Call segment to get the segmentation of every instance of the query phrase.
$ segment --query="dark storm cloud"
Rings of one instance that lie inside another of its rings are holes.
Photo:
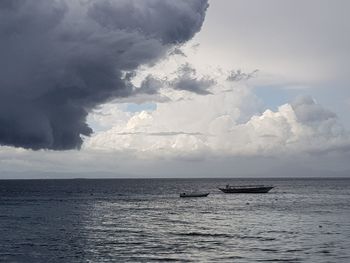
[[[61,150],[79,148],[82,142],[81,135],[90,135],[92,131],[85,122],[89,110],[113,98],[132,96],[138,91],[130,83],[130,77],[125,72],[134,71],[139,65],[153,63],[167,52],[171,46],[180,44],[189,39],[200,30],[208,4],[206,0],[143,0],[98,0],[86,1],[46,0],[0,0],[0,144],[35,149],[43,148]],[[139,91],[153,94],[154,90],[145,91],[148,84],[146,79],[143,88]]]
[[[163,86],[164,85],[162,81],[158,79],[153,77],[152,75],[148,75],[141,83],[140,87],[137,92],[140,93],[152,95],[154,94],[158,94],[159,91]]]
[[[173,49],[171,53],[170,51],[170,55],[176,55],[184,57],[188,57],[187,56],[180,48],[175,48],[174,51]]]
[[[136,29],[139,30],[148,37],[155,38],[160,38],[165,43],[181,43],[191,38],[198,30],[201,27],[207,6],[207,1],[201,0],[190,1],[180,0],[133,0],[135,1],[126,0],[118,1],[107,0],[103,1],[95,1],[92,8],[89,11],[89,15],[105,27],[113,29],[119,29],[132,31]]]
[[[166,87],[171,88],[177,90],[184,90],[195,93],[199,95],[205,95],[212,94],[209,89],[216,83],[215,80],[207,76],[202,77],[198,76],[196,70],[188,63],[182,65],[174,72],[175,78],[169,80],[167,77],[162,79],[156,77],[151,74],[146,77],[142,82],[139,88],[137,88],[135,92],[143,94],[153,95],[158,93],[161,88]]]
[[[193,68],[188,63],[181,66],[176,73],[177,73],[177,77],[168,84],[173,88],[177,90],[184,90],[192,92],[201,95],[205,95],[212,94],[209,89],[216,83],[215,80],[212,79],[208,77],[203,77],[201,78],[197,76],[196,72],[197,71]]]
[[[258,71],[259,70],[254,70],[253,72],[249,73],[245,73],[240,70],[232,70],[227,78],[228,81],[232,81],[236,82],[244,80],[248,80],[254,77]]]
[[[134,87],[134,93],[138,95],[160,95],[159,92],[162,88],[169,88],[177,90],[183,90],[201,95],[205,95],[212,94],[209,89],[217,82],[208,76],[201,77],[197,75],[196,70],[188,63],[182,65],[173,73],[175,77],[169,81],[168,77],[163,78],[159,78],[151,74],[147,75],[141,83],[139,87]],[[135,75],[132,73],[128,73],[125,77],[129,85],[133,86],[132,79]]]

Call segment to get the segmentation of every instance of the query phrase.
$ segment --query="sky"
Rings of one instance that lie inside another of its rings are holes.
[[[306,1],[250,0],[239,1],[221,0],[144,0],[83,0],[79,1],[3,0],[0,5],[0,91],[0,178],[87,178],[190,177],[348,177],[350,173],[350,115],[349,71],[350,67],[350,40],[349,1],[310,0]]]

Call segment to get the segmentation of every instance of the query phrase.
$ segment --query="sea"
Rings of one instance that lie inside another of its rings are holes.
[[[69,262],[244,262],[350,262],[350,179],[232,179],[97,179],[47,180],[0,180],[0,262]],[[263,184],[276,186],[268,194],[224,194],[217,188],[227,184],[237,185],[246,184]],[[211,192],[207,198],[180,198],[178,193],[191,191]]]

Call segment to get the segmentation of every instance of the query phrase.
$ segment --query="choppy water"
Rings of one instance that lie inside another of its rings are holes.
[[[168,261],[191,262],[319,262],[350,262],[350,180],[339,179],[327,180],[323,179],[293,180],[288,179],[252,180],[245,181],[238,179],[154,179],[150,180],[62,180],[0,181],[0,262],[161,262]],[[231,195],[221,193],[216,187],[227,183],[271,184],[277,187],[267,194],[247,194]],[[211,191],[208,198],[182,199],[178,197],[179,192],[191,190]]]

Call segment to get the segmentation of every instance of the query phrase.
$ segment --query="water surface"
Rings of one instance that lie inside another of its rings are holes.
[[[350,262],[350,180],[344,179],[195,179],[157,179],[107,180],[12,180],[0,181],[0,262],[162,262],[167,261],[192,262]],[[216,188],[228,184],[269,184],[277,186],[267,194],[223,194]],[[179,192],[199,190],[212,192],[207,198],[193,198],[183,199],[178,197]]]

